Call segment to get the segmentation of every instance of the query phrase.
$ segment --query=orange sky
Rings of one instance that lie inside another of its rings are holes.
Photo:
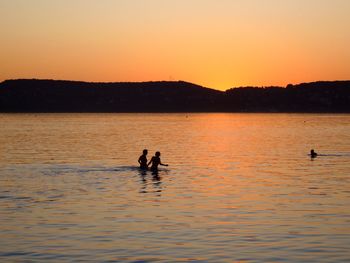
[[[0,80],[19,78],[44,78],[95,81],[137,81],[160,80],[184,80],[210,87],[224,90],[234,86],[257,85],[282,85],[319,80],[339,80],[350,79],[350,1],[344,0],[135,0],[0,0]]]

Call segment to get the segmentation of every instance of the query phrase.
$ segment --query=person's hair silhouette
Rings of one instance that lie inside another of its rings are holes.
[[[148,151],[149,150],[145,149],[143,150],[143,154],[139,157],[138,162],[140,164],[140,168],[142,169],[146,169],[148,168],[147,161],[147,157],[146,157],[148,153]]]

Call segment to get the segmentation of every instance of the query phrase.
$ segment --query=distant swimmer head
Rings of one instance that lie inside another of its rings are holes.
[[[143,152],[144,155],[147,155],[148,151],[147,149],[144,149]]]
[[[155,154],[158,158],[161,154],[158,150]]]
[[[313,150],[315,149],[311,149],[310,154],[312,158],[313,156],[313,158],[317,156],[317,153]]]

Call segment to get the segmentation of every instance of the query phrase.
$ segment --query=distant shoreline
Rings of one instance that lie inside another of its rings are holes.
[[[19,80],[8,80],[0,83],[0,113],[7,113],[313,113],[317,114],[324,113],[350,113],[350,81],[323,81],[293,85],[285,87],[242,87],[221,91],[204,87],[191,83],[183,81],[124,82],[109,83],[51,80],[21,79]]]

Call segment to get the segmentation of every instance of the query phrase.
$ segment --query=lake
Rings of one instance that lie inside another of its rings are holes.
[[[0,114],[0,262],[158,262],[350,262],[350,115],[312,114],[196,114]],[[157,175],[139,170],[137,160],[145,147],[149,150],[148,159],[157,151],[161,151],[161,160],[169,167],[161,167]],[[321,155],[313,160],[307,155],[313,149]]]

